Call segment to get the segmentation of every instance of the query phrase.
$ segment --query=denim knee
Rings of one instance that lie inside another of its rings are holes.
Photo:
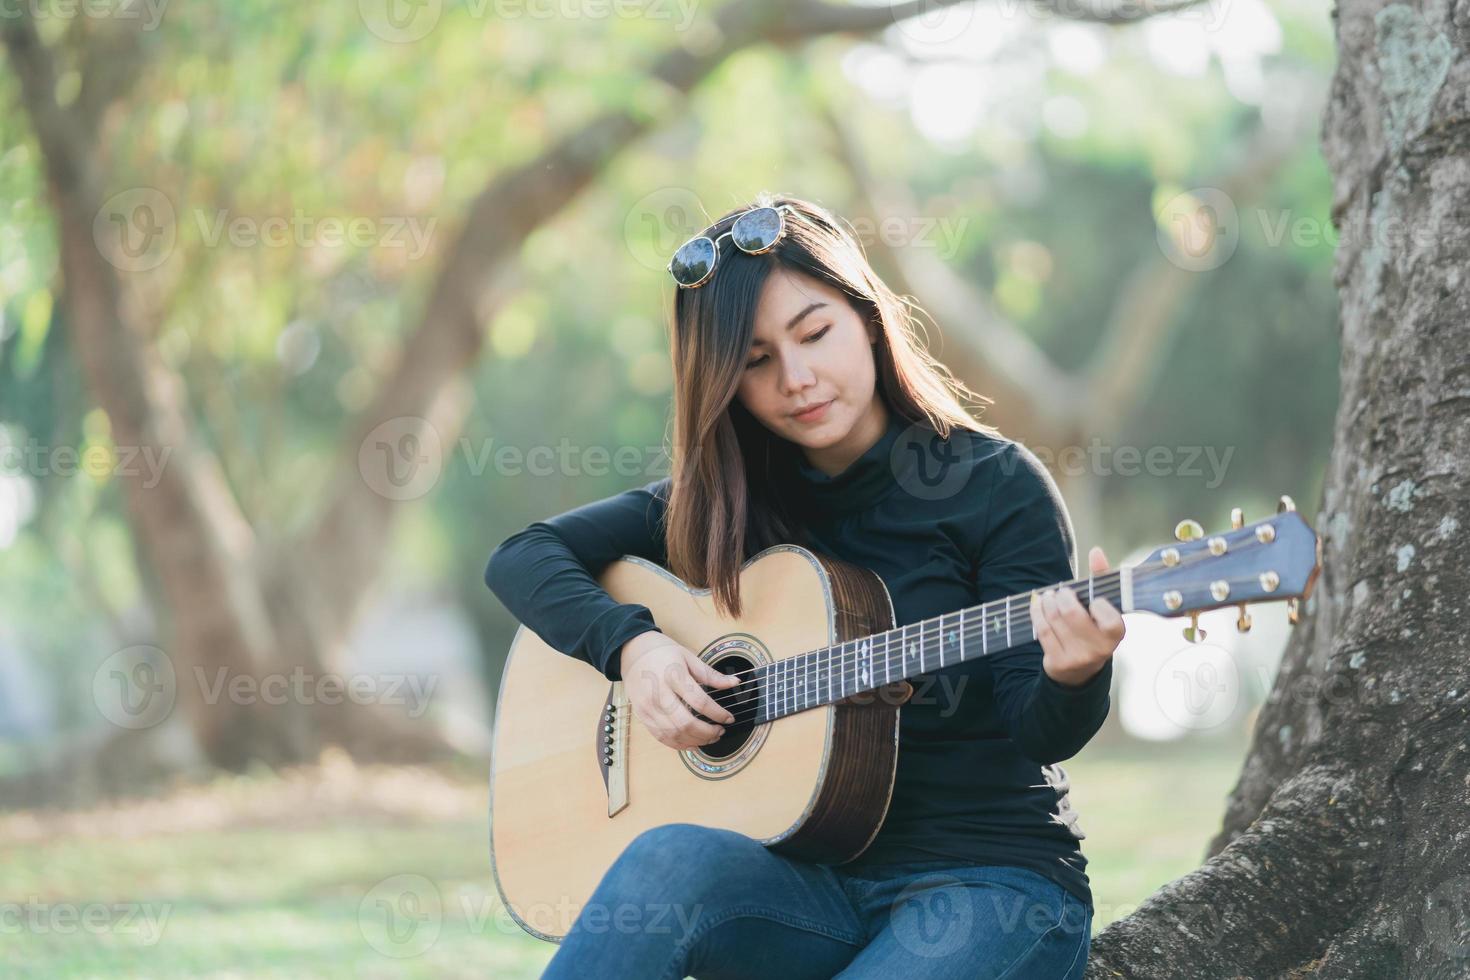
[[[693,903],[702,902],[714,895],[721,881],[721,868],[738,857],[744,848],[761,845],[735,832],[687,823],[670,823],[644,830],[626,846],[606,874],[603,885],[620,896]]]

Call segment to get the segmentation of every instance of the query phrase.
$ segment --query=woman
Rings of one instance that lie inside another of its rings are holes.
[[[1075,576],[1071,524],[1053,481],[1031,453],[975,421],[959,400],[970,393],[917,345],[904,303],[876,277],[855,237],[817,204],[763,195],[682,247],[669,266],[677,284],[672,333],[675,426],[673,476],[532,524],[497,547],[486,570],[487,584],[519,620],[553,646],[625,684],[636,717],[665,745],[680,749],[713,742],[734,718],[705,691],[737,684],[659,630],[646,606],[615,602],[594,579],[609,562],[629,553],[661,563],[690,585],[709,588],[721,610],[739,615],[738,573],[744,561],[768,546],[789,541],[870,569],[885,581],[899,626],[1030,589],[1038,640],[919,677],[914,697],[901,709],[899,756],[891,805],[873,842],[855,861],[832,867],[788,858],[737,832],[685,824],[657,826],[633,840],[607,872],[548,966],[547,977],[1082,977],[1088,950],[1092,903],[1062,762],[1083,748],[1108,713],[1112,654],[1125,630],[1118,610],[1101,597],[1087,609],[1071,591],[1046,588]],[[1088,563],[1095,574],[1108,568],[1102,549],[1092,548]]]

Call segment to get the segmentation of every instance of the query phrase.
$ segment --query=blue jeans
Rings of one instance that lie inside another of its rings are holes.
[[[837,867],[786,858],[741,833],[673,822],[644,832],[632,841],[604,875],[546,969],[542,979],[602,977],[662,980],[768,977],[927,978],[1074,980],[1082,977],[1088,954],[1092,913],[1088,905],[1046,877],[1026,869],[994,866],[953,866],[953,862],[921,862],[848,873]]]

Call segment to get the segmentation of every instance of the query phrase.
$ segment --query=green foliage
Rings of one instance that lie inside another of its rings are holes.
[[[592,185],[524,243],[517,287],[485,320],[485,353],[469,372],[476,400],[463,432],[446,433],[443,478],[398,530],[384,573],[393,582],[451,586],[473,602],[492,664],[501,657],[512,626],[477,577],[492,547],[531,520],[663,476],[670,390],[666,320],[673,294],[662,264],[681,239],[763,188],[796,193],[852,215],[864,209],[823,120],[829,109],[850,122],[872,171],[910,185],[923,215],[961,228],[945,260],[974,281],[1063,368],[1085,365],[1127,276],[1158,251],[1153,205],[1162,188],[1187,188],[1213,176],[1243,147],[1262,110],[1231,95],[1217,59],[1198,77],[1171,77],[1151,61],[1141,28],[1089,30],[1106,58],[1088,73],[1047,54],[1046,32],[1073,26],[1037,20],[1004,49],[973,61],[985,106],[970,137],[939,146],[914,121],[923,101],[851,60],[876,47],[830,37],[797,52],[758,47],[729,58],[674,118],[618,157]],[[395,44],[366,29],[359,4],[251,3],[169,6],[136,87],[107,118],[101,164],[109,195],[151,188],[174,210],[174,250],[157,269],[122,274],[146,312],[162,361],[184,378],[200,444],[216,452],[245,514],[263,533],[282,534],[310,523],[359,412],[390,372],[472,200],[497,174],[526,162],[603,111],[658,104],[646,72],[661,51],[701,36],[651,18],[492,17],[493,5],[450,2],[423,39]],[[1259,514],[1284,490],[1311,509],[1330,441],[1337,358],[1331,244],[1269,240],[1280,214],[1326,223],[1331,186],[1309,126],[1287,164],[1242,211],[1240,247],[1224,266],[1199,277],[1179,311],[1164,368],[1119,431],[1097,433],[1110,445],[1235,447],[1225,483],[1146,477],[1102,477],[1111,552],[1154,540],[1186,512],[1216,526],[1236,502]],[[83,447],[92,404],[66,345],[52,216],[33,138],[21,112],[0,112],[0,418],[14,439]],[[30,589],[0,591],[0,621],[19,624],[26,649],[59,652],[85,621],[102,624],[96,595],[123,606],[141,598],[123,504],[111,482],[31,476],[41,498],[38,514],[0,561],[6,583],[43,583],[64,615],[38,621],[24,615]],[[1327,13],[1273,4],[1283,47],[1264,67],[1324,84],[1332,51]],[[631,449],[633,469],[502,464],[495,452],[555,448]],[[326,244],[325,222],[368,218],[367,241]],[[58,557],[68,535],[87,543],[70,550],[102,583],[89,593]],[[1087,119],[1080,134],[1058,131],[1055,99]],[[18,105],[15,79],[0,71],[0,102]],[[936,53],[908,42],[917,63]]]

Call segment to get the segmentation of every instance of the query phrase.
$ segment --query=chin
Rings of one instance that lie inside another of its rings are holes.
[[[807,427],[797,432],[794,441],[809,449],[821,449],[828,448],[839,443],[846,436],[847,431],[840,427],[829,422],[818,429]]]

